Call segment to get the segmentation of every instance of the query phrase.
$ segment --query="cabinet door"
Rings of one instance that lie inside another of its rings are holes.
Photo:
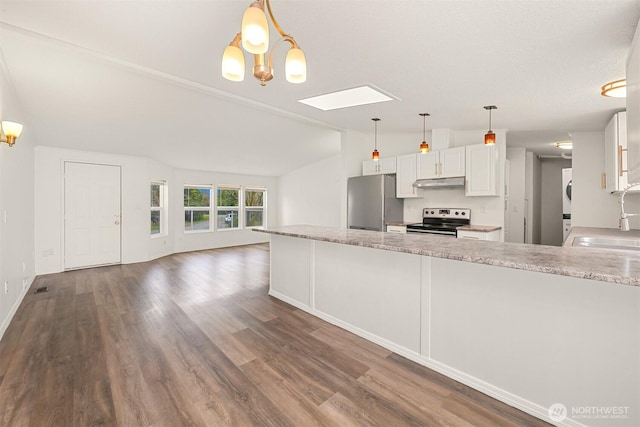
[[[378,168],[379,173],[384,174],[389,174],[396,173],[396,157],[390,157],[386,158],[383,158],[379,159],[378,164],[379,162],[379,170]]]
[[[396,160],[396,198],[404,198],[417,197],[417,189],[413,185],[416,179],[417,161],[417,156],[421,156],[418,154],[410,154],[408,155],[398,156]]]
[[[432,151],[430,152],[417,155],[417,179],[426,179],[435,178],[439,177],[438,171],[439,161],[439,151]]]
[[[605,151],[604,155],[605,163],[605,178],[606,182],[605,187],[607,191],[618,191],[624,188],[627,183],[627,177],[624,171],[626,164],[626,112],[619,112],[613,116],[605,129]]]
[[[367,160],[368,161],[363,161],[363,166],[362,175],[373,175],[378,174],[379,166],[379,161]]]
[[[498,152],[495,145],[488,146],[483,144],[466,146],[466,173],[465,192],[466,196],[498,196],[498,187],[497,182],[498,178],[497,167],[498,162],[497,159]]]
[[[440,151],[440,177],[456,177],[465,176],[465,147],[458,147]]]

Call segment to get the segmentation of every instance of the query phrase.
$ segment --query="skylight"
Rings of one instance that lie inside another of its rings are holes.
[[[397,99],[381,92],[379,90],[367,85],[360,87],[339,91],[317,96],[299,100],[298,102],[326,111],[362,105],[391,101]]]

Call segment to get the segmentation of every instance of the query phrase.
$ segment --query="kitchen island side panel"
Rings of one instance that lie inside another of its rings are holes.
[[[296,306],[311,306],[312,290],[312,253],[314,241],[311,240],[280,236],[271,236],[270,249],[270,292]]]
[[[559,402],[568,409],[568,416],[587,425],[620,426],[640,425],[640,288],[560,276],[450,260],[433,258],[431,262],[430,319],[430,359],[545,408]],[[614,408],[625,408],[624,417],[617,419],[590,417],[577,419],[571,415],[573,410],[582,411],[586,408]]]
[[[316,242],[314,259],[315,275],[315,309],[332,317],[417,353],[420,352],[421,299],[421,257],[416,255],[385,251],[375,249],[323,242]]]

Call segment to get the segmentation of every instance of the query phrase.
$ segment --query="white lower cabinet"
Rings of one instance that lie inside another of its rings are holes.
[[[488,232],[479,231],[461,230],[457,230],[457,238],[462,239],[482,240],[489,241],[500,241],[500,230],[495,230]]]
[[[406,234],[407,230],[406,226],[396,225],[387,225],[386,230],[389,233],[391,233]]]

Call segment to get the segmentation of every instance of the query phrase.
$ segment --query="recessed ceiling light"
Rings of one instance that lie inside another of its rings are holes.
[[[571,150],[572,148],[572,141],[559,141],[561,142],[556,142],[556,147],[562,149],[567,150]]]
[[[399,99],[382,92],[380,90],[368,85],[340,91],[299,100],[298,102],[326,111],[337,109],[370,104],[390,101]]]

